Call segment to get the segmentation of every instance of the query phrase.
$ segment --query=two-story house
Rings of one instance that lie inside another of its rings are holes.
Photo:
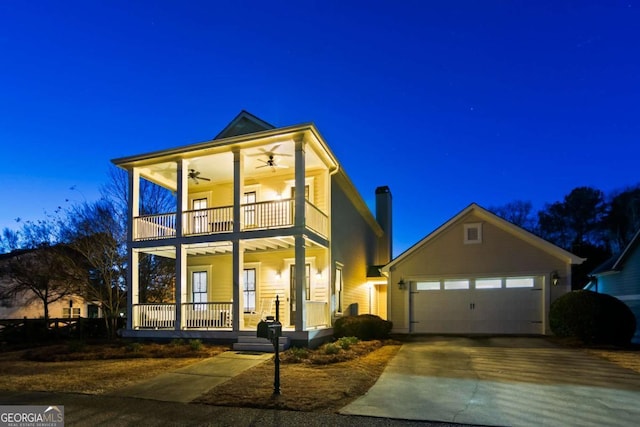
[[[202,338],[235,341],[241,335],[255,335],[257,321],[267,315],[275,315],[275,299],[279,299],[279,316],[285,336],[294,342],[312,344],[332,335],[332,320],[341,315],[359,313],[386,314],[386,278],[381,278],[374,266],[387,264],[391,256],[391,195],[387,186],[376,189],[376,220],[313,123],[277,128],[244,111],[213,139],[201,143],[113,160],[116,165],[127,170],[129,179],[128,245],[129,261],[128,324],[123,336],[146,338]],[[142,252],[175,259],[175,301],[164,304],[148,303],[139,299],[139,258]],[[176,196],[175,211],[143,215],[139,213],[140,183],[143,178],[172,191]]]

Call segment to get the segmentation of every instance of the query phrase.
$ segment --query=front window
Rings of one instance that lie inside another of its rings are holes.
[[[256,308],[256,271],[255,267],[250,269],[244,269],[244,312],[247,313],[255,312]]]
[[[342,267],[336,267],[335,278],[336,304],[337,304],[336,311],[340,313],[342,312],[343,302],[343,286]]]
[[[63,307],[62,312],[62,317],[65,318],[79,318],[81,313],[79,307]]]
[[[207,271],[194,271],[192,274],[192,303],[205,303],[208,301],[207,294]],[[204,309],[204,306],[201,307]]]

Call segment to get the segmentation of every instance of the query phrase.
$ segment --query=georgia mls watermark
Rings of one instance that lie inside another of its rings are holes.
[[[28,405],[0,405],[0,427],[64,427],[64,406]]]

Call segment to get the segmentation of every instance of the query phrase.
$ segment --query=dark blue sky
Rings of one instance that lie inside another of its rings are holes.
[[[111,159],[211,139],[243,108],[277,126],[314,121],[366,201],[371,203],[376,185],[390,185],[394,199],[395,251],[397,255],[472,202],[488,207],[518,199],[531,200],[536,208],[560,199],[576,186],[589,185],[607,192],[640,182],[638,163],[640,147],[640,1],[617,1],[357,1],[66,1],[4,0],[0,6],[0,227],[18,228],[14,218],[37,219],[66,201],[95,200]]]

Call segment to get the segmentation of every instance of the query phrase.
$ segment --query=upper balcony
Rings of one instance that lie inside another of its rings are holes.
[[[246,233],[258,230],[282,229],[283,236],[301,232],[301,228],[312,231],[319,239],[329,239],[331,200],[331,175],[338,170],[337,162],[312,125],[303,125],[295,127],[267,130],[250,134],[232,136],[174,149],[119,159],[113,162],[129,171],[129,238],[133,242],[188,238],[229,233]],[[145,181],[155,184],[174,196],[168,206],[145,205]]]
[[[295,209],[295,199],[286,199],[243,204],[240,210],[241,214],[240,231],[275,229],[292,227],[294,223]],[[233,206],[223,206],[211,208],[199,209],[185,211],[182,215],[182,236],[206,235],[233,232],[234,226]],[[142,240],[156,240],[176,237],[176,218],[177,214],[174,212],[161,214],[139,216],[134,218],[133,229],[133,239],[137,241]],[[327,239],[329,223],[327,215],[309,201],[305,200],[305,226],[323,237]]]

